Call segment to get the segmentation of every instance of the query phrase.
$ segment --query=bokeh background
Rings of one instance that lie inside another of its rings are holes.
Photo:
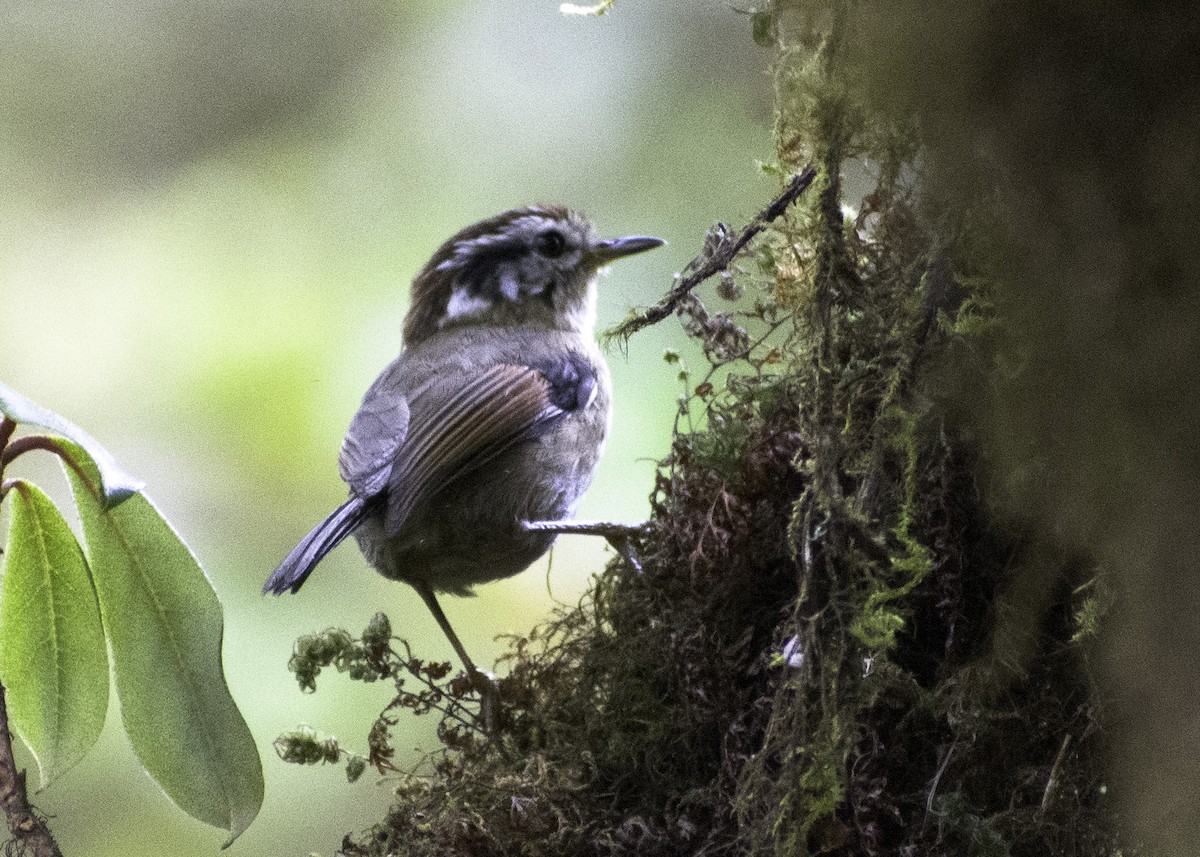
[[[0,380],[88,429],[134,473],[199,556],[226,608],[225,658],[230,685],[260,745],[268,787],[262,813],[231,854],[330,853],[345,833],[377,822],[388,804],[389,786],[370,776],[348,786],[341,768],[301,769],[278,762],[270,743],[280,731],[308,723],[357,748],[389,692],[327,675],[314,696],[301,695],[285,666],[296,635],[336,625],[357,631],[381,608],[424,657],[450,659],[450,648],[413,592],[370,573],[352,544],[338,549],[298,597],[267,601],[258,594],[262,580],[298,538],[344,495],[334,466],[340,437],[365,388],[398,350],[409,279],[442,240],[468,223],[515,205],[558,200],[590,213],[605,234],[649,233],[668,238],[668,248],[623,262],[602,282],[601,326],[660,296],[717,219],[741,224],[776,188],[754,165],[771,157],[769,53],[752,44],[749,19],[718,0],[624,0],[603,19],[559,16],[557,1],[428,3],[235,0],[108,0],[84,4],[29,0],[0,6]],[[101,743],[81,765],[36,797],[67,855],[213,854],[223,836],[175,810],[141,771],[127,746],[115,701]],[[683,338],[672,319],[610,355],[617,392],[614,434],[580,517],[633,521],[645,516],[656,460],[666,451],[678,391],[677,370],[660,357]],[[549,615],[555,601],[575,602],[607,556],[601,542],[563,539],[548,563],[445,605],[466,646],[484,663],[504,650],[497,634],[524,631]],[[434,745],[431,723],[407,720],[397,742],[413,765]],[[25,458],[16,470],[66,497],[56,463]]]

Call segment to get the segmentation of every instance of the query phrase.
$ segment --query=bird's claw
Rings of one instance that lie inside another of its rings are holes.
[[[634,540],[641,532],[632,533],[614,533],[606,536],[607,541],[611,547],[625,559],[637,574],[643,574],[644,570],[633,544]]]

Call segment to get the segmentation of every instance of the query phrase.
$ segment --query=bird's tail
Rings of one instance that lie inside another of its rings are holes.
[[[339,544],[361,524],[367,513],[367,503],[362,497],[353,496],[330,514],[307,535],[300,542],[285,558],[264,584],[263,593],[280,595],[289,590],[295,594],[323,557]]]

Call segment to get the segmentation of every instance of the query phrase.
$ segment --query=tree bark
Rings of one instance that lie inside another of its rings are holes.
[[[25,771],[17,771],[12,744],[12,735],[9,725],[4,686],[0,683],[0,800],[13,841],[24,848],[33,857],[63,857],[61,852],[44,820],[28,802],[25,781]]]

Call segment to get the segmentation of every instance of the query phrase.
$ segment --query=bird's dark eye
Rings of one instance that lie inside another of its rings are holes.
[[[555,230],[548,230],[538,235],[535,241],[535,249],[542,255],[548,258],[555,258],[562,255],[566,248],[566,242],[562,234]]]

